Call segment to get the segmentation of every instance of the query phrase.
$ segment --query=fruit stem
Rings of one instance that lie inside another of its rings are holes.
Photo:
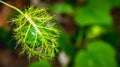
[[[24,13],[22,11],[15,7],[1,0],[0,1],[1,3],[11,8],[12,8],[17,11],[21,14],[24,15]]]
[[[33,28],[34,27],[38,34],[42,34],[41,33],[37,27],[36,24],[34,24],[33,20],[26,14],[25,14],[19,9],[5,2],[1,0],[0,0],[0,4],[1,3],[17,11],[21,14],[25,16],[24,17],[28,20],[31,25],[32,23]]]

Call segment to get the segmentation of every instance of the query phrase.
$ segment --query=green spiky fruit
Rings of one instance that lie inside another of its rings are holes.
[[[22,46],[22,52],[20,53],[25,53],[25,51],[28,55],[28,58],[35,57],[41,59],[39,60],[43,59],[47,59],[51,60],[55,56],[58,51],[57,46],[58,48],[58,45],[57,40],[59,36],[59,32],[52,16],[48,13],[46,8],[36,8],[32,6],[29,7],[29,8],[23,11],[24,12],[20,14],[15,17],[11,20],[13,24],[15,24],[14,30],[13,28],[15,35],[14,33],[14,37],[17,41],[17,44]]]

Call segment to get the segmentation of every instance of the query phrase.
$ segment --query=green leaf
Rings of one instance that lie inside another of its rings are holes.
[[[59,39],[58,38],[59,47],[64,51],[70,56],[74,57],[75,53],[75,49],[73,47],[70,43],[70,38],[66,32],[62,31],[61,32]]]
[[[50,10],[54,13],[66,13],[71,14],[73,12],[73,8],[70,4],[64,3],[60,3],[62,4],[56,4],[50,7]]]
[[[107,28],[103,27],[99,25],[94,25],[88,29],[87,34],[87,38],[89,38],[89,39],[97,37],[101,35],[102,34],[106,33],[107,32]]]
[[[16,40],[13,40],[12,36],[11,38],[12,34],[10,32],[5,30],[6,29],[0,28],[0,40],[1,44],[0,47],[7,47],[11,49],[12,50],[14,50],[15,46],[16,46],[15,41]]]
[[[51,64],[49,62],[45,61],[37,61],[39,62],[35,62],[29,65],[31,66],[28,67],[51,67]]]
[[[119,42],[119,36],[118,32],[114,29],[110,29],[109,33],[108,31],[106,35],[102,37],[103,40],[110,43],[114,48],[118,48]]]
[[[8,36],[8,33],[5,29],[1,28],[0,29],[0,38],[4,40],[6,40]]]
[[[117,67],[117,64],[115,58],[115,51],[110,45],[110,44],[100,41],[94,41],[92,42],[88,44],[87,43],[86,49],[84,49],[79,52],[78,53],[75,58],[75,60],[74,67]]]
[[[86,6],[81,6],[76,9],[74,19],[79,26],[83,26],[95,24],[101,24],[108,25],[112,25],[112,19],[110,15],[110,12],[111,8],[112,8],[119,5],[120,4],[120,0],[86,0],[87,4]]]

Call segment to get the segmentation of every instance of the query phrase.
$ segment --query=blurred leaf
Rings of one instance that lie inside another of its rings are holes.
[[[51,64],[49,62],[42,60],[44,61],[33,62],[35,63],[30,64],[30,66],[28,67],[51,67]]]
[[[100,41],[94,41],[92,42],[88,44],[87,43],[86,49],[82,50],[79,52],[78,53],[76,56],[75,61],[74,67],[117,67],[117,64],[115,58],[115,53],[114,49],[110,46],[110,44]]]
[[[50,10],[54,13],[66,13],[71,14],[73,12],[73,8],[70,4],[64,3],[60,3],[55,5],[54,5],[50,7]]]
[[[0,47],[5,47],[6,48],[7,47],[13,50],[14,50],[15,46],[16,46],[15,42],[12,38],[11,36],[12,34],[4,29],[2,28],[0,28],[0,40],[1,44]]]
[[[87,0],[87,5],[85,6],[78,7],[75,12],[75,14],[74,19],[79,26],[84,26],[92,24],[99,24],[112,25],[112,20],[110,14],[111,7],[112,9],[115,5],[116,6],[120,4],[120,0]]]
[[[6,46],[7,39],[8,35],[8,32],[2,28],[0,28],[0,48],[5,48]]]
[[[6,40],[8,36],[8,32],[2,28],[0,28],[0,38],[4,40]]]
[[[75,53],[74,47],[70,44],[70,38],[66,32],[63,31],[62,30],[59,38],[58,41],[60,48],[64,51],[69,55],[73,57]]]
[[[107,29],[106,28],[99,25],[94,25],[88,29],[87,34],[87,38],[91,38],[89,39],[97,37],[106,32],[107,32]]]
[[[76,2],[79,0],[65,0],[66,2],[71,4],[72,5],[76,5]]]
[[[118,32],[114,29],[110,29],[110,31],[108,31],[106,35],[102,37],[103,40],[110,43],[114,48],[118,48],[119,42],[119,36]]]

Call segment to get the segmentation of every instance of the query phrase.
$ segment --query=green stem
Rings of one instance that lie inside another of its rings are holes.
[[[1,0],[0,1],[1,3],[9,7],[14,9],[20,13],[20,14],[24,15],[24,13],[22,11],[15,7]]]
[[[34,24],[33,20],[26,14],[25,14],[19,9],[5,2],[1,0],[0,0],[0,4],[1,3],[17,11],[21,14],[25,16],[24,17],[28,20],[31,25],[32,23],[32,25],[39,34],[41,34],[41,33],[37,27],[36,24]]]

